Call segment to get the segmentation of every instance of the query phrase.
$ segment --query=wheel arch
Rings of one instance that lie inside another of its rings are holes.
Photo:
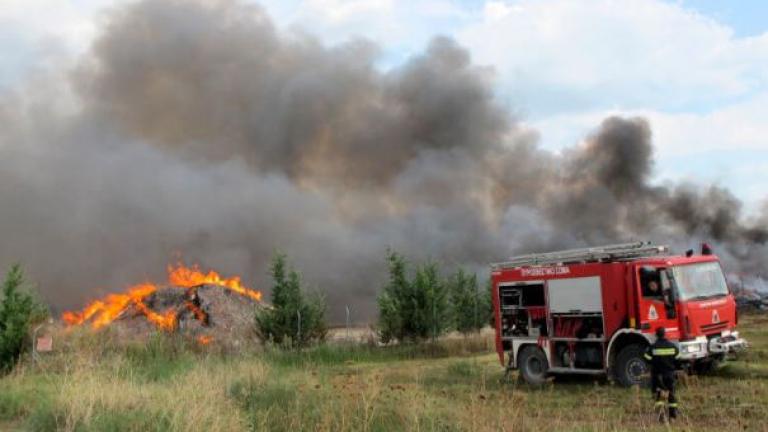
[[[651,343],[649,336],[637,330],[631,329],[623,329],[615,333],[608,345],[606,359],[606,370],[610,371],[615,363],[616,357],[623,348],[632,344],[639,344],[650,345]]]
[[[543,349],[539,344],[533,341],[523,341],[518,344],[513,344],[514,360],[514,367],[517,368],[519,367],[519,361],[520,354],[525,348],[529,347],[533,347],[538,349],[543,352],[545,358],[546,358],[548,366],[551,366],[551,361],[550,356],[548,350]]]

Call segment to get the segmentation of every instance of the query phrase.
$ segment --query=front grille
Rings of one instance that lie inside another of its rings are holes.
[[[728,323],[727,321],[723,321],[723,322],[705,325],[703,325],[700,327],[702,331],[708,333],[720,330],[727,328]]]

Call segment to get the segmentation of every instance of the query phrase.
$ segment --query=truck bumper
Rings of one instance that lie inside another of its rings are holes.
[[[748,346],[747,340],[739,337],[738,332],[731,332],[709,339],[703,336],[699,337],[694,340],[679,342],[680,356],[680,360],[687,361],[691,361],[703,359],[712,356],[724,354],[726,355],[732,353],[745,350]]]
[[[716,354],[727,354],[746,350],[748,344],[746,340],[742,338],[740,338],[738,332],[731,332],[730,334],[710,339],[708,348],[711,353]]]

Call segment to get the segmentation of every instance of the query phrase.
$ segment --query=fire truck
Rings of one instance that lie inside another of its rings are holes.
[[[684,256],[670,255],[668,246],[659,246],[646,242],[622,244],[520,256],[491,266],[497,350],[500,361],[507,371],[517,369],[524,380],[533,385],[542,385],[550,375],[563,374],[605,375],[624,386],[643,384],[650,369],[643,357],[646,347],[655,342],[655,329],[665,327],[667,338],[679,346],[681,367],[697,371],[709,370],[732,353],[745,349],[748,345],[735,329],[738,321],[735,299],[728,287],[719,260],[706,245],[698,256],[691,250]]]

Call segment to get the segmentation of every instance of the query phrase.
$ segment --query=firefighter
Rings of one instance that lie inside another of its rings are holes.
[[[649,296],[657,297],[661,297],[662,295],[658,282],[655,280],[650,280],[648,283],[648,290]]]
[[[671,420],[677,417],[678,405],[675,393],[675,380],[676,360],[679,355],[679,349],[665,337],[665,328],[661,327],[656,330],[657,339],[655,343],[648,347],[644,356],[651,366],[652,390],[656,403],[656,407],[663,407],[666,403],[668,410],[668,415]],[[668,399],[663,401],[665,393]],[[659,420],[664,420],[662,415]]]

